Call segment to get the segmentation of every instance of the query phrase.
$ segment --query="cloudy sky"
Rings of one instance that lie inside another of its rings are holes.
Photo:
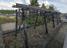
[[[28,0],[0,0],[0,9],[15,9],[11,7],[13,6],[12,5],[16,3],[29,4],[30,4],[30,1]],[[67,0],[47,0],[49,4],[53,4],[56,8],[58,10],[64,13],[67,13]],[[44,0],[38,0],[38,1],[40,4],[46,1]]]

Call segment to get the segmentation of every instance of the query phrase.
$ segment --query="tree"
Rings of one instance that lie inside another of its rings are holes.
[[[43,2],[41,9],[42,8],[46,9],[46,7]]]
[[[53,5],[49,5],[49,8],[47,9],[44,3],[43,3],[41,8],[43,8],[49,10],[55,10],[54,6]]]
[[[31,6],[39,6],[38,2],[37,1],[39,0],[30,0],[31,2]]]
[[[14,14],[15,12],[15,10],[0,10],[0,13],[3,14]]]
[[[54,6],[52,5],[50,5],[49,8],[49,10],[55,10]]]

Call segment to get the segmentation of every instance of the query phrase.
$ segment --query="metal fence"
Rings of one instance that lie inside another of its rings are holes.
[[[12,7],[17,7],[18,9],[16,11],[16,16],[15,29],[13,30],[8,30],[7,32],[3,31],[2,30],[3,34],[2,32],[3,39],[2,37],[4,46],[3,48],[44,48],[43,46],[44,44],[44,40],[46,44],[46,40],[48,40],[45,38],[48,38],[48,34],[49,34],[53,33],[51,31],[57,26],[61,23],[60,17],[60,13],[56,11],[45,10],[45,9],[37,7],[28,6],[28,5],[17,4]]]

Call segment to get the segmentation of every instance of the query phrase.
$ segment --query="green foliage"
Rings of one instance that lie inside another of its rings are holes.
[[[26,23],[30,25],[34,24],[33,23],[32,19],[30,18],[26,20]]]
[[[31,0],[31,6],[39,6],[39,5],[37,1],[38,0]]]
[[[33,15],[31,16],[27,19],[26,18],[26,23],[30,25],[34,25],[35,16]]]
[[[41,9],[42,8],[46,9],[46,7],[43,2]]]
[[[33,15],[33,13],[31,17],[30,15],[30,18],[26,20],[27,24],[34,25],[36,20],[37,15]],[[44,22],[44,18],[42,16],[38,16],[37,23],[36,21],[36,26],[42,25]],[[55,10],[53,5],[51,5],[50,4],[49,9],[46,9],[46,6],[43,4],[45,3],[43,3],[41,8],[45,8],[43,9],[50,10]],[[31,0],[31,6],[38,6],[39,5],[37,1],[38,0]],[[47,22],[50,22],[50,17],[47,17]]]
[[[17,20],[14,18],[12,19],[8,17],[0,17],[0,24],[12,22],[15,22]]]
[[[0,10],[0,13],[3,14],[11,14],[15,13],[15,10]]]
[[[36,26],[42,25],[43,23],[43,16],[39,16],[33,15],[35,16],[30,16],[30,18],[26,19],[26,23],[32,26],[33,25],[35,24],[36,18],[37,16],[38,18],[36,24]]]
[[[42,8],[43,8],[47,10],[52,10],[53,12],[55,9],[53,5],[51,5],[49,7],[49,9],[47,9],[45,5],[44,4],[43,2],[41,9]],[[51,19],[50,18],[52,17],[47,17],[47,23],[49,23]]]
[[[37,26],[42,25],[44,21],[43,16],[38,16],[37,25]]]
[[[49,8],[49,10],[55,10],[54,6],[52,5],[50,5]]]
[[[47,10],[53,10],[51,11],[55,10],[54,6],[53,5],[49,5],[49,9]],[[43,2],[41,9],[42,8],[46,9],[46,7]]]

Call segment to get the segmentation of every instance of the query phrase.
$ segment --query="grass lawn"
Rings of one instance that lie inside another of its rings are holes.
[[[0,16],[0,24],[11,22],[15,22],[16,21],[15,16]]]

